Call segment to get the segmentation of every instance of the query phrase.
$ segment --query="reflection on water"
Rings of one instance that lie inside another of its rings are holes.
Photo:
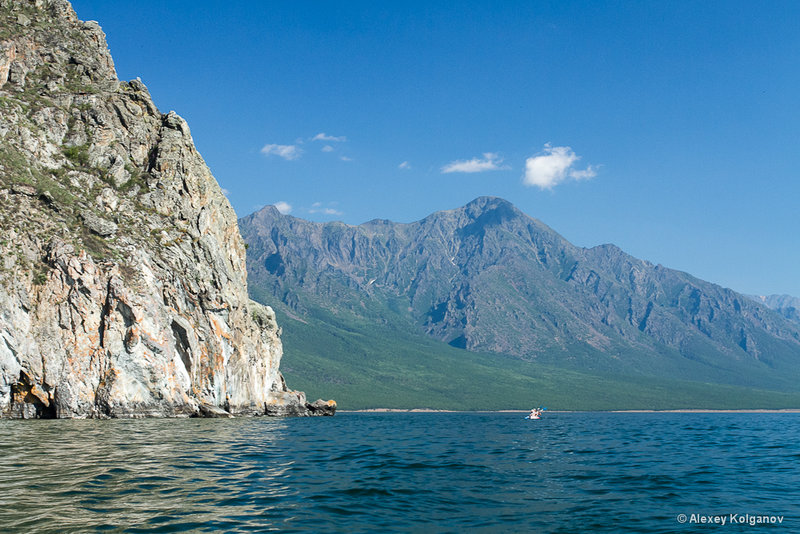
[[[800,531],[800,497],[796,464],[800,457],[800,414],[550,414],[542,421],[525,421],[520,414],[449,414],[341,414],[333,418],[32,421],[0,421],[0,530],[15,532],[156,531],[261,532],[270,530],[329,532],[416,531],[671,532],[692,526],[677,523],[677,514],[753,513],[785,515],[785,531]]]
[[[226,516],[233,508],[240,516],[235,523],[242,526],[272,508],[292,491],[286,481],[291,460],[281,457],[279,446],[286,426],[283,420],[148,420],[0,421],[0,475],[4,488],[0,495],[0,517],[20,531],[36,532],[123,528],[130,531],[162,525],[178,530],[209,528],[227,522]],[[248,499],[241,499],[242,482],[258,490]],[[264,458],[272,459],[265,467]]]

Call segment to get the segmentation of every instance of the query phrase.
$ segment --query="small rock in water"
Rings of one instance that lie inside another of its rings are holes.
[[[306,405],[311,415],[326,416],[334,416],[337,406],[336,402],[333,400],[326,401],[319,399]]]
[[[221,408],[217,406],[205,405],[199,405],[199,416],[206,418],[233,418],[233,415]]]

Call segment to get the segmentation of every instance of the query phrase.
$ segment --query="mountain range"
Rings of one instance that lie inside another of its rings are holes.
[[[354,227],[338,222],[316,223],[281,214],[271,205],[238,221],[248,247],[247,266],[252,298],[270,302],[282,317],[285,332],[304,356],[287,365],[305,368],[304,358],[328,370],[330,382],[347,383],[360,373],[357,365],[345,364],[355,346],[371,358],[401,365],[405,358],[394,349],[391,359],[386,355],[385,340],[396,336],[400,343],[434,343],[422,353],[446,352],[457,367],[469,358],[481,355],[481,362],[527,364],[529,369],[548,369],[639,384],[646,378],[678,383],[796,392],[800,369],[800,325],[762,303],[688,274],[632,257],[612,244],[583,248],[575,246],[540,221],[525,214],[504,199],[483,196],[458,209],[437,212],[417,222],[402,224],[378,219]],[[312,339],[343,339],[350,333],[361,337],[334,351],[333,343],[317,347]]]
[[[749,295],[752,299],[765,305],[770,308],[775,310],[786,318],[795,322],[800,322],[800,298],[795,297],[783,294],[781,295],[773,295],[761,296]]]

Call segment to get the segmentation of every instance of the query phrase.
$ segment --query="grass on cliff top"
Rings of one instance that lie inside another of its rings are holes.
[[[472,353],[405,330],[395,330],[389,325],[375,325],[338,316],[303,317],[303,322],[292,318],[278,308],[278,320],[283,329],[284,356],[281,367],[290,388],[305,391],[309,399],[334,399],[343,410],[374,408],[472,410],[526,409],[537,404],[563,410],[681,409],[696,408],[721,409],[765,408],[772,409],[800,407],[800,393],[784,393],[743,387],[647,377],[587,373],[491,354]]]

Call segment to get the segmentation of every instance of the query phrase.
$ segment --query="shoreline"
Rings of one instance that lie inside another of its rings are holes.
[[[707,409],[699,408],[697,409],[641,409],[619,410],[547,410],[547,412],[554,413],[741,413],[745,414],[752,413],[800,413],[800,408],[768,409]],[[529,413],[529,409],[484,410],[454,410],[418,408],[410,409],[376,408],[371,409],[349,410],[337,410],[338,413]]]

